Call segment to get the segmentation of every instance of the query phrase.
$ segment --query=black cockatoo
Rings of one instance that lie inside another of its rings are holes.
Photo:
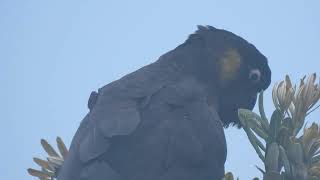
[[[173,50],[161,56],[157,61],[123,77],[99,89],[97,93],[92,93],[89,103],[90,111],[83,120],[74,137],[67,157],[58,174],[58,180],[219,180],[223,178],[227,151],[223,127],[230,125],[241,126],[237,116],[238,108],[253,109],[256,102],[257,93],[265,89],[270,85],[271,73],[266,57],[262,54],[251,44],[242,38],[230,32],[209,26],[198,26],[198,30],[189,36],[185,42]]]

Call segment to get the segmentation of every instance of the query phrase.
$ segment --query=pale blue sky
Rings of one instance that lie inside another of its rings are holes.
[[[252,43],[269,58],[269,62],[273,72],[273,83],[279,80],[288,72],[296,81],[304,74],[314,72],[320,73],[320,1],[236,1],[217,1],[213,0],[201,1],[175,1],[171,0],[153,1],[128,1],[114,0],[96,1],[28,0],[0,0],[0,100],[1,115],[0,146],[0,179],[33,179],[26,174],[27,167],[35,167],[31,156],[44,156],[39,141],[41,137],[53,142],[58,134],[69,144],[81,120],[87,112],[87,102],[90,92],[140,67],[156,60],[159,56],[183,42],[189,34],[195,31],[197,24],[206,24],[229,30],[243,37]],[[260,173],[253,166],[260,163],[242,130],[231,128],[226,130],[228,145],[228,157],[226,169],[234,171],[242,180],[246,180]],[[311,118],[320,120],[320,113],[316,112]],[[266,106],[271,113],[271,102],[268,98]],[[266,92],[269,99],[271,88]]]

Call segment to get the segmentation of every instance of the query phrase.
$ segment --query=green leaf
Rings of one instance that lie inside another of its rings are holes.
[[[246,120],[247,118],[246,112],[247,113],[246,109],[238,109],[238,115],[240,122],[243,127],[250,128],[248,127],[247,126]]]
[[[273,139],[270,141],[275,141],[281,127],[281,123],[283,118],[283,114],[279,110],[275,110],[272,115],[270,125],[269,132],[269,136]]]
[[[263,169],[256,165],[254,166],[263,174],[267,173],[263,170]]]
[[[262,121],[260,116],[259,115],[255,113],[250,110],[246,109],[241,109],[241,107],[238,111],[238,116],[240,119],[241,120],[253,119],[255,121],[259,124],[260,127],[261,125],[261,121]]]
[[[251,128],[257,135],[265,140],[269,139],[268,138],[268,131],[265,130],[262,126],[262,122],[263,122],[260,116],[257,114],[249,110],[245,109],[239,109],[238,112],[239,118],[243,126],[246,126],[247,128]]]
[[[302,128],[304,124],[305,120],[304,121],[305,118],[302,119],[304,120],[299,120],[296,124],[295,122],[294,136],[298,135],[298,134]]]
[[[275,172],[268,172],[265,174],[264,175],[263,179],[266,180],[283,180],[284,178],[279,174],[281,173]]]
[[[267,172],[271,171],[272,172],[278,172],[279,158],[279,147],[277,143],[274,142],[268,147],[266,155],[265,164]]]
[[[254,135],[250,129],[244,128],[250,142],[258,155],[260,159],[264,162],[265,158],[260,149],[259,145],[262,145],[263,146],[261,142],[258,140],[257,139],[255,135]],[[264,150],[265,150],[264,146],[263,149]]]
[[[289,129],[289,134],[292,135],[294,130],[294,127],[292,118],[288,117],[284,118],[282,122],[282,126],[283,126]]]
[[[303,158],[304,154],[302,146],[300,143],[290,143],[288,146],[287,150],[287,154],[288,158],[290,161],[295,163],[296,164],[303,164]]]
[[[246,119],[246,123],[248,127],[249,128],[250,128],[260,137],[266,141],[268,138],[268,132],[264,130],[261,126],[261,123],[257,122],[259,121],[259,119],[255,119],[253,118],[255,117],[251,118],[250,117]]]
[[[250,124],[248,124],[248,119],[259,118],[259,116],[251,111],[246,109],[239,109],[238,112],[238,114],[240,121],[241,122],[250,142],[261,160],[264,162],[264,156],[261,151],[260,148],[265,151],[265,148],[263,144],[262,144],[251,130],[250,128]]]
[[[311,162],[313,164],[320,163],[320,155],[319,155],[312,157]]]
[[[320,154],[320,140],[318,139],[313,139],[310,143],[310,149],[306,151],[308,152],[307,156],[312,157],[312,156],[316,156]]]
[[[261,116],[262,122],[261,120],[263,128],[267,131],[268,131],[269,127],[269,123],[264,110],[264,106],[263,93],[265,92],[261,91],[259,94],[259,101],[258,99],[259,111]]]
[[[284,147],[288,147],[287,146],[290,140],[289,137],[290,139],[290,131],[287,127],[283,126],[282,125],[278,133],[276,141],[282,146]]]
[[[251,132],[252,133],[250,133],[253,139],[260,149],[264,151],[265,152],[266,152],[266,148],[262,142]]]
[[[293,131],[293,122],[292,118],[288,117],[287,117],[283,119],[282,124],[284,126],[288,128],[288,129],[292,129]]]
[[[280,154],[280,160],[282,161],[285,171],[285,175],[286,173],[287,177],[290,177],[291,174],[291,170],[290,163],[287,156],[285,149],[280,145],[279,148],[280,152],[279,150]]]

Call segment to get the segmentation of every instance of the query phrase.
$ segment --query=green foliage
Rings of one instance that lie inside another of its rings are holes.
[[[242,124],[250,142],[254,148],[259,157],[263,162],[265,166],[265,170],[260,169],[264,174],[264,180],[270,180],[280,179],[283,180],[308,180],[313,178],[320,179],[319,172],[315,170],[315,169],[319,170],[320,164],[319,147],[320,149],[320,135],[317,124],[312,126],[315,126],[304,130],[305,133],[299,138],[293,135],[298,127],[294,126],[290,117],[286,117],[284,113],[277,109],[272,113],[270,124],[265,121],[266,117],[264,113],[262,102],[262,95],[260,95],[259,102],[260,111],[261,115],[260,116],[253,112],[245,109],[239,109],[239,118]],[[308,156],[311,156],[306,151],[310,152],[312,148],[311,157],[312,155],[311,161],[308,161]],[[312,131],[313,133],[312,139],[310,136],[311,132],[310,128],[317,129]],[[305,149],[307,143],[308,145],[309,151]],[[312,168],[314,170],[312,176],[310,173]],[[260,142],[264,139],[264,143]],[[309,142],[306,142],[308,138]],[[311,146],[310,143],[314,143]],[[319,152],[316,155],[315,152]]]
[[[263,173],[264,180],[320,180],[320,129],[318,124],[314,123],[308,128],[304,128],[302,136],[298,137],[298,135],[305,123],[305,118],[318,107],[312,109],[320,98],[320,91],[319,84],[315,84],[316,75],[312,74],[308,78],[305,84],[305,76],[301,81],[298,89],[292,86],[289,76],[286,76],[285,80],[274,86],[272,93],[272,98],[275,108],[269,121],[264,111],[263,96],[263,91],[259,96],[259,115],[249,110],[243,109],[239,109],[238,114],[241,122],[250,142],[255,150],[257,154],[264,164],[265,170],[257,167],[259,171]]]

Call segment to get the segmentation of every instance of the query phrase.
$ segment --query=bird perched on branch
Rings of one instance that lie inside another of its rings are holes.
[[[238,108],[253,109],[256,101],[257,93],[269,86],[271,79],[271,72],[266,57],[259,52],[254,46],[242,38],[230,32],[209,26],[198,26],[198,30],[189,36],[186,41],[173,50],[161,56],[157,61],[123,77],[99,89],[97,93],[93,93],[89,103],[90,111],[84,118],[73,139],[68,154],[58,174],[58,180],[215,180],[223,179],[227,150],[223,127],[234,125],[240,126],[237,114]]]

